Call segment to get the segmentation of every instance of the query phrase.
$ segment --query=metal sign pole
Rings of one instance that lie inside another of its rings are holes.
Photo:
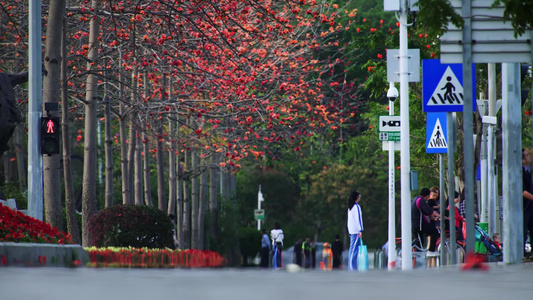
[[[450,254],[450,258],[448,264],[456,264],[455,251],[455,244],[456,240],[455,217],[455,208],[453,200],[455,196],[454,162],[455,140],[454,130],[454,126],[456,126],[453,119],[452,112],[447,112],[447,125],[448,147],[447,151],[448,157],[447,156],[448,164],[447,162],[448,172],[448,198],[450,199],[449,208],[450,206],[449,222],[450,244],[453,250]],[[442,200],[441,203],[442,206]]]
[[[395,228],[395,172],[394,168],[395,162],[395,142],[389,141],[389,191],[388,214],[388,256],[388,269],[390,270],[395,269],[396,252],[395,241],[395,235],[396,237]],[[389,100],[389,115],[394,115],[394,102]],[[395,83],[390,83],[392,87]]]
[[[463,82],[464,94],[463,121],[464,143],[464,164],[466,211],[466,224],[467,228],[466,245],[466,249],[467,253],[473,253],[475,249],[474,208],[474,166],[472,165],[474,161],[472,135],[473,137],[473,114],[472,105],[473,101],[472,92],[473,87],[472,74],[472,39],[471,0],[463,0],[462,15],[465,20],[463,30]]]
[[[502,140],[505,141],[502,146],[502,185],[504,224],[503,223],[504,248],[503,255],[504,263],[509,264],[522,263],[524,245],[523,238],[523,210],[521,198],[523,189],[522,184],[522,172],[517,172],[517,170],[522,171],[521,132],[521,107],[520,94],[521,90],[519,81],[520,75],[520,64],[516,63],[502,63],[502,93],[503,97],[502,116]]]
[[[445,231],[445,223],[444,225],[445,220],[444,215],[445,217],[446,203],[444,193],[445,182],[444,177],[445,177],[444,162],[444,154],[438,154],[439,162],[439,184],[440,210],[439,212],[441,216],[440,223],[440,238],[441,242],[440,261],[440,265],[444,265],[447,264],[446,259],[446,253],[444,245],[442,242],[446,240]],[[450,213],[452,208],[453,202],[450,201]],[[451,195],[448,199],[452,199]]]
[[[261,210],[261,202],[265,200],[264,199],[261,190],[261,185],[259,185],[258,198],[258,210]],[[261,219],[259,219],[257,220],[258,224],[257,227],[260,232],[261,228]]]
[[[40,121],[42,114],[42,59],[41,6],[41,0],[30,0],[29,5],[29,100],[28,123],[28,212],[30,216],[43,221],[43,189],[42,166],[42,157],[40,151]]]
[[[412,238],[411,225],[411,201],[410,178],[410,157],[409,118],[409,101],[408,78],[408,49],[407,26],[407,9],[406,4],[403,0],[400,4],[400,39],[399,43],[400,49],[400,105],[401,127],[401,181],[401,217],[402,249],[402,270],[412,270],[412,249],[411,242]]]

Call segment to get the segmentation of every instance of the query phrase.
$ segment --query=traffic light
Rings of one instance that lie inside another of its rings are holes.
[[[49,155],[58,154],[60,153],[60,125],[58,117],[41,117],[41,153]]]

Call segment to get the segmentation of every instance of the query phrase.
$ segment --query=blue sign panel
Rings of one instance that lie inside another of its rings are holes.
[[[463,73],[462,64],[441,64],[439,60],[423,60],[423,112],[462,112],[464,102],[463,79]],[[472,68],[472,99],[473,111],[476,111],[475,66],[473,63]]]
[[[426,141],[426,153],[447,153],[447,149],[448,145],[447,140],[447,118],[446,113],[440,112],[442,113],[427,113]]]

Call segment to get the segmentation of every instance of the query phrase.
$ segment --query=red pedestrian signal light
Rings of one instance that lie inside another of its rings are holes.
[[[41,152],[44,156],[44,154],[51,155],[56,154],[60,154],[60,123],[58,117],[41,117]]]

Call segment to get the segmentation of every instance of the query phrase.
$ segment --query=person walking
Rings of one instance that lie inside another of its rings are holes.
[[[456,240],[459,241],[464,241],[464,239],[462,231],[462,225],[465,220],[461,215],[459,210],[456,205],[459,203],[460,199],[460,195],[456,190],[455,193],[454,204],[450,205],[448,200],[447,206],[446,204],[447,208],[448,216],[451,212],[451,207],[455,208],[454,209],[455,222],[456,232]],[[449,224],[449,219],[445,221]],[[448,231],[449,229],[449,225],[447,229]]]
[[[526,252],[525,246],[529,234],[530,245],[533,245],[533,186],[532,177],[530,169],[531,161],[531,155],[529,149],[522,149],[523,176],[523,233],[524,253],[524,257],[531,256],[533,252]]]
[[[268,268],[269,262],[270,245],[270,241],[266,232],[266,230],[262,229],[261,232],[262,233],[261,252],[260,251],[261,259],[260,266],[263,268]]]
[[[333,255],[332,251],[328,242],[325,242],[323,245],[324,249],[322,251],[322,256],[321,269],[326,270],[332,270],[332,261]]]
[[[280,227],[280,224],[276,222],[274,225],[274,229],[272,231],[271,229],[272,248],[273,252],[272,265],[274,269],[276,269],[282,267],[282,251],[284,235],[283,231]]]
[[[301,237],[295,244],[293,250],[293,263],[297,264],[298,266],[303,267],[302,262],[302,247],[303,243]]]
[[[315,241],[312,241],[311,244],[311,268],[315,269],[317,264],[316,257],[316,248]]]
[[[348,204],[347,219],[347,223],[348,231],[350,238],[350,245],[348,259],[348,270],[352,271],[357,270],[357,259],[358,249],[362,237],[363,225],[362,214],[361,209],[358,203],[360,200],[361,195],[356,191],[352,191],[349,197]]]
[[[312,249],[309,237],[306,237],[304,242],[302,243],[301,250],[302,255],[303,259],[303,267],[306,268],[310,268],[311,266],[311,251]]]
[[[340,268],[342,264],[342,260],[343,244],[340,240],[339,234],[335,235],[335,240],[332,244],[331,249],[333,258],[332,261],[332,268]]]

